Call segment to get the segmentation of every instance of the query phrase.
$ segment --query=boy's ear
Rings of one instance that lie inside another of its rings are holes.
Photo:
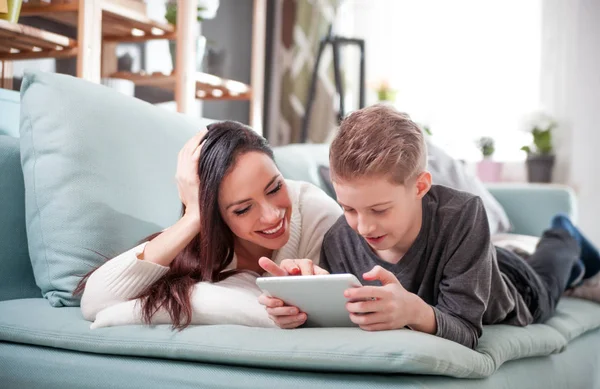
[[[432,179],[431,174],[427,171],[425,171],[417,176],[416,182],[417,196],[420,200],[422,198],[427,194],[431,187],[432,183]]]

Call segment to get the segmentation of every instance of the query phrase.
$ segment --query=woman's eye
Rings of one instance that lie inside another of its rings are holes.
[[[372,212],[375,214],[381,214],[385,213],[388,209],[378,210],[372,209]]]
[[[235,210],[234,213],[235,214],[238,216],[240,216],[246,213],[250,210],[250,206],[249,206],[245,208],[240,210]]]
[[[344,212],[346,212],[350,213],[354,212],[354,209],[348,208],[343,208]]]
[[[269,192],[268,193],[269,195],[277,193],[282,187],[282,183],[280,182],[278,182],[277,186],[272,190]]]

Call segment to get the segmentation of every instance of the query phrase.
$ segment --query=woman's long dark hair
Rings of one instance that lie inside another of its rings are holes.
[[[209,125],[202,148],[199,164],[200,188],[199,187],[200,233],[174,258],[167,273],[138,296],[141,300],[142,316],[144,322],[149,323],[156,312],[163,307],[169,314],[174,328],[183,329],[191,323],[192,317],[191,293],[195,284],[199,282],[215,282],[223,280],[235,272],[223,272],[231,263],[233,259],[234,235],[222,218],[218,202],[220,184],[225,176],[235,164],[238,157],[248,152],[260,152],[274,160],[273,153],[265,139],[256,133],[249,127],[235,121],[224,121]],[[156,233],[142,241],[149,241],[161,233]],[[77,290],[83,291],[85,277]]]

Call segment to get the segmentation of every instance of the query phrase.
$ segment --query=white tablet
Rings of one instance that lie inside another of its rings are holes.
[[[349,288],[362,286],[360,282],[353,274],[335,274],[331,275],[297,276],[273,277],[261,277],[256,280],[257,285],[268,295],[283,300],[286,304],[295,306],[307,314],[306,327],[355,327],[349,318],[349,314],[345,307],[347,300],[344,296],[344,291]]]

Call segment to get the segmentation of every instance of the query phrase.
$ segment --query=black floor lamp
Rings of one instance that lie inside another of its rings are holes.
[[[332,26],[330,26],[327,35],[321,39],[317,56],[313,69],[310,87],[305,107],[305,114],[301,131],[300,143],[306,143],[308,136],[308,129],[310,122],[311,110],[315,96],[319,65],[324,51],[327,46],[331,45],[333,53],[333,60],[335,85],[339,103],[337,119],[339,124],[345,115],[344,102],[343,96],[344,96],[340,64],[341,60],[340,55],[340,48],[347,45],[359,46],[360,54],[359,108],[363,108],[365,104],[365,43],[363,39],[351,38],[343,37],[332,34]]]

